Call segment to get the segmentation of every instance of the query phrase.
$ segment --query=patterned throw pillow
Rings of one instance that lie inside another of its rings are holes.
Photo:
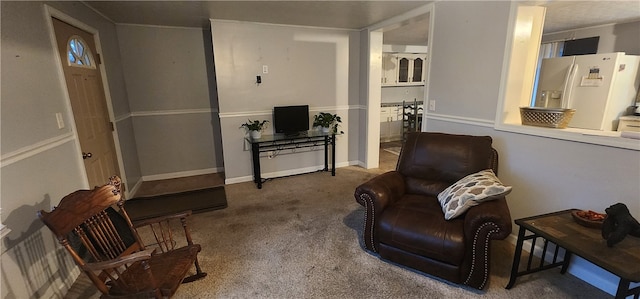
[[[495,199],[506,195],[511,192],[512,187],[503,185],[490,168],[482,171],[466,176],[443,191],[438,195],[438,199],[442,207],[446,220],[452,219],[464,213],[470,208],[483,202]]]

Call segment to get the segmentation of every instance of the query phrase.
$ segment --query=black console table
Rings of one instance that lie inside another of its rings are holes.
[[[262,189],[262,183],[266,181],[261,177],[260,160],[260,153],[265,152],[312,147],[320,145],[324,145],[324,167],[323,171],[328,171],[328,148],[331,144],[331,155],[332,161],[331,174],[335,177],[335,134],[329,133],[323,133],[319,131],[307,131],[292,135],[283,134],[279,133],[274,135],[263,135],[259,138],[255,139],[248,137],[246,139],[251,145],[253,170],[254,172],[254,181],[257,185],[258,189]]]

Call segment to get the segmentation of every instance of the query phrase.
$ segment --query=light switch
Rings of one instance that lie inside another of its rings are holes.
[[[429,100],[428,109],[430,111],[435,111],[435,100]]]
[[[267,74],[268,72],[268,66],[266,65],[264,65],[263,64],[262,69],[263,74]]]
[[[56,117],[58,129],[63,129],[65,126],[64,120],[62,114],[63,113],[55,113]]]

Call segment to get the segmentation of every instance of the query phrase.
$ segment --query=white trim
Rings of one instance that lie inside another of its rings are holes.
[[[138,190],[141,186],[143,182],[143,178],[139,178],[133,186],[129,186],[128,190],[125,189],[125,194],[126,198],[130,198],[135,194],[136,194]]]
[[[310,26],[300,25],[280,24],[272,23],[257,22],[247,21],[233,20],[217,19],[209,18],[210,23],[216,22],[223,23],[248,24],[252,24],[264,26],[276,26],[283,27],[302,28],[322,30],[333,30],[351,32],[358,32],[361,30],[357,29],[340,28],[328,27]]]
[[[96,9],[90,5],[85,2],[87,1],[79,1],[83,4],[88,8],[105,19],[114,24],[116,23],[110,18],[105,15],[101,12]]]
[[[464,117],[449,115],[430,113],[426,114],[427,120],[434,120],[451,122],[477,126],[483,127],[494,128],[494,120],[489,120],[473,118]]]
[[[120,122],[133,117],[159,116],[172,115],[194,114],[203,113],[209,114],[212,113],[218,113],[218,110],[209,108],[199,108],[195,109],[188,109],[166,110],[144,111],[132,112],[119,116],[115,117],[114,120],[116,122]]]
[[[168,179],[178,178],[182,177],[209,174],[223,172],[224,168],[219,167],[217,168],[211,168],[196,170],[168,173],[142,176],[142,181],[150,181]]]
[[[1,156],[0,161],[1,167],[4,167],[14,163],[31,157],[46,151],[62,145],[68,142],[73,142],[76,138],[75,134],[71,133],[68,133],[61,135],[41,141],[37,143],[30,145],[9,153],[5,154]]]
[[[119,26],[123,26],[142,27],[163,28],[164,29],[179,29],[196,30],[201,31],[206,30],[201,27],[196,27],[180,26],[162,25],[144,24],[124,23],[120,23],[116,22],[115,24]]]
[[[640,140],[621,137],[621,132],[611,131],[601,131],[581,129],[571,128],[562,129],[546,128],[513,124],[496,124],[495,127],[496,130],[542,137],[592,144],[640,151]]]
[[[435,5],[436,4],[432,3],[428,5],[428,11],[430,20],[429,23],[429,28],[427,46],[428,51],[426,55],[426,69],[424,86],[423,107],[426,102],[428,105],[430,98],[429,99],[430,84],[431,75],[432,55],[432,51],[429,49],[433,49],[434,23],[435,25],[436,10]],[[427,130],[427,121],[422,121],[421,127],[421,131],[426,132]],[[428,109],[423,109],[423,114],[426,119],[429,115]]]
[[[607,271],[575,254],[573,254],[567,272],[572,275],[585,282],[611,295],[615,295],[620,278]],[[549,246],[545,255],[545,260],[550,264],[553,260],[555,247]],[[536,257],[540,258],[544,248],[542,242],[537,242],[533,250]],[[513,233],[508,236],[505,240],[515,247],[517,244],[517,228]],[[531,240],[525,240],[523,244],[522,250],[528,252],[531,248]],[[640,286],[640,284],[631,282],[630,287]],[[560,250],[559,256],[563,255],[563,249]],[[547,269],[546,271],[553,271],[553,269]],[[518,280],[516,280],[516,285],[518,284]],[[521,259],[522,264],[523,259]]]
[[[114,120],[114,122],[119,123],[117,122],[123,121],[132,117],[132,114],[130,113],[126,113],[128,114],[125,114],[121,116],[116,117]]]
[[[273,110],[263,110],[259,111],[251,111],[237,112],[219,113],[219,118],[245,117],[249,117],[259,115],[271,115],[273,112]],[[360,109],[366,106],[358,105],[354,106],[350,105],[348,106],[337,106],[315,107],[309,107],[310,115],[312,112],[329,111],[344,111],[356,109]]]
[[[383,29],[387,27],[394,26],[400,27],[400,24],[410,19],[421,16],[421,15],[433,13],[432,12],[434,5],[431,3],[429,3],[414,9],[402,14],[382,21],[364,28],[372,31]],[[431,39],[431,36],[428,38]],[[429,16],[432,17],[432,15]]]
[[[324,165],[318,165],[309,167],[292,169],[280,171],[265,173],[261,173],[262,179],[273,179],[280,178],[288,176],[304,174],[310,173],[324,169]],[[253,181],[253,174],[248,176],[244,176],[232,178],[225,178],[225,185]],[[336,169],[353,165],[357,165],[357,162],[344,162],[340,163],[336,163]]]
[[[213,109],[207,108],[202,108],[198,109],[191,109],[169,110],[165,110],[147,111],[131,112],[129,115],[133,117],[156,116],[171,115],[190,114],[207,113],[207,114],[211,113],[215,113],[218,111]]]
[[[53,58],[57,66],[57,70],[60,82],[66,101],[67,116],[72,120],[71,125],[76,145],[76,152],[77,159],[82,159],[80,141],[77,135],[77,129],[75,125],[75,118],[71,104],[70,96],[69,96],[61,60],[59,56],[55,33],[52,18],[56,18],[79,29],[90,33],[94,39],[96,50],[96,55],[103,53],[101,45],[100,36],[98,30],[46,4],[44,12],[47,24],[49,28],[49,33],[53,51]],[[112,101],[105,67],[107,58],[101,55],[101,62],[98,67],[101,77],[102,88],[105,96],[105,99],[109,120],[115,123]],[[124,166],[117,128],[115,125],[112,134],[120,176],[124,183],[127,184],[127,178]],[[80,161],[79,171],[85,183],[85,187],[89,187],[89,181],[83,161]]]
[[[244,176],[240,177],[230,178],[225,178],[225,180],[224,184],[227,185],[233,184],[246,182],[253,181],[253,176]]]

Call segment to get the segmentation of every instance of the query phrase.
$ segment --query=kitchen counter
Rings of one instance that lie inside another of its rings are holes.
[[[391,102],[387,103],[381,103],[381,107],[401,107],[403,104],[403,102]],[[418,106],[423,104],[423,101],[417,101]],[[415,102],[411,101],[407,101],[406,104],[412,104]]]

